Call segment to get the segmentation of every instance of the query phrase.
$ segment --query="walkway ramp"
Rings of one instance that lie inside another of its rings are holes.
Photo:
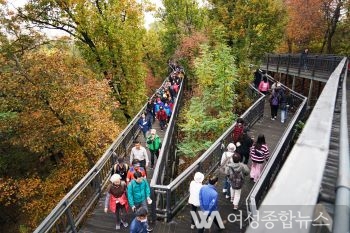
[[[79,232],[86,233],[106,233],[115,232],[116,222],[116,218],[114,214],[109,211],[108,213],[105,213],[104,210],[105,192],[104,192],[98,202],[92,213],[88,216],[82,228]],[[156,129],[157,133],[160,137],[163,142],[166,131],[167,130],[161,131],[158,120],[154,120],[156,121],[152,124],[152,128]],[[140,141],[142,146],[146,147],[146,146],[146,142],[141,132],[136,139]],[[149,183],[153,175],[153,169],[147,168],[147,178]],[[133,218],[130,208],[127,215],[128,222],[129,224]],[[129,232],[129,228],[123,228],[117,232]],[[128,153],[128,156],[124,159],[128,164],[130,158]],[[150,151],[146,148],[149,158],[150,160]],[[149,209],[151,209],[150,207],[149,205]]]
[[[254,184],[254,182],[250,180],[249,176],[245,178],[245,182],[242,191],[239,207],[239,211],[234,211],[232,205],[222,192],[224,176],[220,174],[217,190],[219,193],[219,209],[221,217],[225,222],[230,214],[234,214],[237,218],[241,215],[243,219],[242,224],[238,220],[233,223],[226,221],[225,228],[226,229],[220,232],[243,232],[248,222],[243,220],[247,218],[247,213],[245,203],[247,197]],[[280,116],[278,116],[276,120],[271,120],[270,105],[268,101],[265,101],[264,108],[264,116],[250,128],[249,134],[256,138],[260,133],[264,134],[271,154],[274,150],[276,146],[290,122],[291,117],[293,113],[290,112],[286,122],[282,124],[280,121]],[[179,233],[196,232],[198,230],[190,228],[191,223],[190,206],[186,205],[184,209],[177,214],[170,223],[157,222],[154,228],[154,233]],[[214,223],[210,232],[217,232],[217,229]],[[230,219],[236,218],[232,215],[231,215]]]

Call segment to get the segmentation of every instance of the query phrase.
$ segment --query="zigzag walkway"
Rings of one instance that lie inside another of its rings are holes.
[[[235,214],[238,219],[242,215],[242,225],[240,225],[240,220],[233,223],[226,221],[225,230],[221,231],[220,232],[244,232],[248,222],[243,220],[247,218],[245,202],[246,198],[254,184],[247,176],[243,187],[239,207],[239,211],[234,211],[232,205],[222,192],[224,175],[219,177],[219,182],[216,190],[219,192],[219,209],[221,217],[225,222],[230,214]],[[279,140],[287,127],[291,118],[292,113],[289,113],[287,121],[283,124],[280,121],[279,115],[276,121],[271,121],[270,108],[269,102],[265,101],[264,112],[264,116],[250,129],[249,134],[256,139],[259,134],[264,134],[271,154],[275,148]],[[190,206],[188,205],[169,223],[157,222],[153,232],[158,233],[180,233],[197,232],[196,228],[193,231],[190,227],[191,221],[190,210]],[[214,223],[209,232],[219,232],[216,227]],[[231,215],[230,220],[235,218]]]

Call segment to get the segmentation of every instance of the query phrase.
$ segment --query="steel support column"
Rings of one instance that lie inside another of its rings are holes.
[[[310,108],[311,104],[312,89],[313,87],[313,79],[310,79],[310,84],[308,96],[307,107]]]

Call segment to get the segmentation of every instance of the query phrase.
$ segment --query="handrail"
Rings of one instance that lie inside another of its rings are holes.
[[[86,214],[99,197],[104,186],[108,183],[108,179],[110,175],[111,168],[115,161],[115,155],[127,155],[127,150],[138,135],[139,131],[138,121],[141,115],[146,110],[147,103],[146,103],[122,132],[118,136],[97,162],[79,182],[67,193],[50,213],[40,224],[33,233],[44,233],[48,232],[55,227],[60,229],[60,232],[77,232],[77,229]],[[161,86],[163,86],[167,79],[165,79]],[[181,90],[183,85],[179,86]],[[174,105],[176,108],[176,103]]]
[[[343,58],[334,71],[326,84],[297,141],[269,191],[259,208],[259,212],[270,211],[272,204],[276,209],[285,210],[297,210],[301,216],[305,216],[310,218],[314,218],[315,208],[319,195],[323,175],[326,162],[328,157],[335,105],[340,80],[347,58]],[[313,230],[313,226],[310,221],[305,221],[305,228],[297,228],[298,232],[309,232]],[[267,232],[263,226],[258,229],[249,227],[248,232]],[[281,232],[282,226],[276,224],[270,232]],[[292,214],[296,215],[296,211]]]
[[[257,214],[257,210],[261,203],[263,199],[265,194],[272,184],[276,176],[279,169],[283,164],[286,158],[294,137],[295,133],[294,129],[299,120],[302,118],[306,109],[307,98],[304,96],[292,90],[285,85],[281,84],[282,88],[290,91],[297,103],[298,102],[296,106],[298,106],[297,110],[293,116],[285,131],[272,152],[269,160],[266,164],[261,174],[260,179],[256,182],[248,195],[246,199],[246,205],[248,213],[254,216]],[[273,82],[275,82],[271,76],[267,75],[268,79]]]
[[[188,190],[188,186],[195,172],[199,171],[203,173],[207,176],[217,167],[222,153],[222,143],[226,144],[231,141],[231,137],[232,131],[236,122],[234,122],[210,147],[207,151],[202,154],[197,160],[171,182],[167,185],[162,185],[151,182],[152,191],[154,195],[158,195],[158,203],[154,205],[155,212],[157,217],[162,218],[166,221],[169,221],[183,205],[188,198],[189,193]],[[264,108],[265,97],[253,87],[249,86],[253,89],[250,93],[256,96],[256,102],[245,111],[241,116],[249,126],[253,125],[263,114]]]
[[[348,126],[347,117],[347,112],[346,85],[348,81],[347,78],[347,72],[345,71],[342,89],[341,112],[340,140],[339,163],[338,178],[336,190],[336,201],[334,218],[333,231],[335,233],[341,233],[350,231],[350,221],[349,223],[350,215],[349,211],[350,209],[350,162]],[[348,67],[348,60],[345,67]]]
[[[307,78],[311,77],[316,80],[323,82],[326,82],[330,75],[334,70],[343,57],[337,56],[332,55],[312,54],[307,55],[305,62],[307,65],[307,70],[304,70],[303,63],[302,64],[301,54],[267,54],[264,58],[261,69],[271,70],[270,71],[274,70],[281,73],[281,72]]]

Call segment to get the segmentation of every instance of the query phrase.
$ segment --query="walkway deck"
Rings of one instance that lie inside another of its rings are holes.
[[[108,214],[104,213],[104,208],[105,194],[100,199],[95,209],[87,218],[86,222],[82,228],[79,232],[86,233],[101,233],[114,232],[116,231],[115,226],[115,215],[109,212]],[[159,136],[162,141],[165,135],[166,130],[162,131],[160,130],[159,121],[157,120],[152,124],[152,128],[156,129]],[[142,134],[140,134],[137,139],[140,141],[141,145],[145,147],[146,143],[144,138]],[[153,170],[148,168],[147,169],[147,178],[149,182],[153,175]],[[133,217],[130,209],[127,217],[129,224]],[[129,232],[129,228],[125,229],[122,228],[121,230],[118,230],[118,232]],[[124,161],[129,162],[130,156],[129,158],[129,154]],[[150,158],[150,153],[148,149],[147,149],[149,160]],[[156,159],[155,162],[156,165]]]
[[[277,120],[273,121],[270,118],[270,108],[269,103],[265,103],[264,117],[259,120],[250,130],[250,135],[257,138],[258,134],[262,133],[265,135],[270,152],[272,153],[288,124],[289,124],[290,116],[284,124],[281,123],[278,116]],[[115,232],[115,217],[112,213],[106,214],[103,211],[104,195],[99,201],[93,213],[89,216],[80,232],[87,233],[100,233]],[[196,232],[196,230],[190,230],[190,219],[189,206],[186,206],[183,210],[179,212],[172,222],[168,223],[160,222],[158,221],[152,224],[155,233],[179,233]],[[227,219],[227,216],[232,213],[236,214],[242,213],[237,211],[233,212],[233,205],[225,198],[223,193],[222,195],[223,177],[220,177],[218,188],[220,194],[219,207],[222,219]],[[242,212],[243,219],[248,215],[246,213],[245,200],[254,184],[247,176],[242,193],[240,204],[240,209]],[[239,223],[240,222],[232,223],[227,222],[225,226],[225,230],[220,232],[244,232],[246,221],[241,227]],[[162,139],[165,133],[160,131],[158,122],[156,120],[154,126]],[[133,219],[132,215],[129,210],[128,219],[128,223]],[[129,229],[122,229],[117,232],[129,232]],[[216,226],[213,226],[211,232],[217,232]],[[152,171],[148,170],[148,176],[151,177]],[[143,146],[145,142],[141,140]],[[140,136],[140,140],[144,137]]]

